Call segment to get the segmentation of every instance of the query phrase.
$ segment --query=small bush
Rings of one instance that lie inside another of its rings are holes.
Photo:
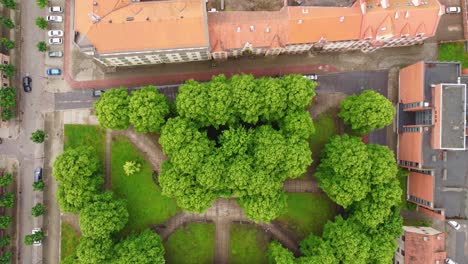
[[[132,175],[139,172],[141,169],[141,165],[139,162],[133,161],[126,161],[123,167],[125,174],[128,176]]]
[[[34,142],[36,143],[40,143],[44,142],[45,136],[45,132],[42,130],[35,130],[37,131],[33,132],[30,139]]]

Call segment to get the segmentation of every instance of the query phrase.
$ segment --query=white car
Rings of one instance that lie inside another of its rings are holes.
[[[446,13],[449,14],[457,14],[461,12],[461,8],[457,6],[454,6],[450,7],[446,7]]]
[[[307,75],[303,75],[304,77],[308,79],[313,81],[317,81],[318,77],[316,74],[311,74]]]
[[[64,34],[62,30],[49,30],[48,32],[48,36],[51,37],[63,37]]]
[[[49,7],[49,12],[52,13],[63,13],[63,10],[61,6],[51,6],[53,7]]]
[[[445,261],[446,264],[459,264],[453,260],[449,258],[446,258]]]
[[[37,233],[42,231],[41,228],[34,228],[32,231],[32,233],[33,235]],[[41,246],[42,244],[42,240],[38,241],[34,241],[33,243],[33,246]]]
[[[456,230],[459,230],[461,227],[459,223],[455,221],[448,221],[447,223],[451,226]]]
[[[63,17],[61,16],[56,15],[52,15],[50,16],[46,16],[46,20],[52,22],[63,22]]]
[[[49,44],[52,45],[59,45],[63,43],[63,39],[62,38],[58,38],[58,37],[56,38],[49,38]]]

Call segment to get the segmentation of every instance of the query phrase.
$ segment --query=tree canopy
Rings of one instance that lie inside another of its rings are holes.
[[[58,183],[57,197],[61,210],[67,212],[78,212],[87,204],[91,201],[101,188],[104,181],[103,176],[100,172],[99,167],[99,162],[94,149],[90,147],[78,147],[68,149],[58,156],[54,163],[53,175]]]
[[[269,263],[274,264],[294,264],[295,260],[295,258],[293,254],[289,250],[285,248],[277,241],[272,241],[268,247],[267,253],[269,261]]]
[[[105,128],[116,129],[124,129],[128,128],[129,124],[129,104],[130,102],[128,94],[125,88],[123,87],[117,89],[112,89],[103,93],[99,99],[95,102],[94,106],[98,120],[100,125]]]
[[[141,133],[152,132],[160,132],[161,128],[165,124],[165,119],[169,113],[169,105],[166,98],[157,91],[156,87],[150,85],[132,93],[129,105],[129,118],[131,123],[136,131]]]
[[[164,153],[170,158],[163,163],[159,179],[163,194],[176,198],[179,206],[187,211],[204,212],[216,197],[238,197],[241,205],[249,218],[255,221],[267,222],[279,216],[285,209],[286,201],[282,188],[283,181],[288,178],[296,178],[301,176],[312,162],[308,139],[314,132],[312,120],[305,108],[309,105],[313,97],[316,84],[300,75],[292,75],[281,78],[263,78],[255,79],[250,75],[236,75],[229,79],[222,75],[213,77],[210,82],[202,83],[188,81],[180,87],[176,98],[177,116],[170,118],[162,128],[159,140]]]
[[[165,262],[164,257],[165,251],[161,239],[157,234],[147,229],[138,235],[133,234],[128,237],[124,240],[119,243],[115,246],[115,251],[117,258],[115,262],[117,264],[142,264],[163,263]]]
[[[395,109],[390,101],[382,95],[372,90],[367,90],[358,95],[353,95],[349,96],[341,103],[339,116],[344,120],[345,124],[350,125],[352,129],[362,134],[365,134],[375,129],[379,129],[391,124],[393,121],[395,113]]]

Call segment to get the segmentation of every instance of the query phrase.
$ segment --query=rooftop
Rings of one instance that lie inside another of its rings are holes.
[[[405,232],[405,263],[419,264],[436,263],[443,263],[443,262],[447,256],[445,249],[445,234],[441,232],[430,227],[414,227],[404,226],[403,228]]]
[[[465,101],[466,103],[466,84],[441,84],[441,91],[442,94],[441,99],[441,147],[445,149],[465,149],[466,108]]]

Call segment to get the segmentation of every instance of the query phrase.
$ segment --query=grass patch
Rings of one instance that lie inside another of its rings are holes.
[[[416,220],[404,220],[403,226],[418,226],[431,227],[432,225],[432,221],[423,219],[420,219]]]
[[[211,224],[189,223],[188,225],[178,229],[170,236],[164,246],[166,250],[165,258],[167,264],[204,264],[213,263],[214,251],[215,225]]]
[[[80,238],[79,233],[74,230],[72,226],[65,222],[62,222],[61,227],[61,260],[65,259],[67,257],[75,254],[77,247],[79,244]]]
[[[95,148],[102,165],[103,169],[105,165],[105,130],[98,126],[90,125],[80,125],[64,124],[64,149],[71,148],[75,148],[81,146],[91,146]]]
[[[417,207],[414,203],[408,202],[406,198],[407,186],[407,182],[409,174],[408,170],[407,169],[399,168],[399,170],[397,175],[398,181],[399,179],[400,186],[402,189],[402,194],[400,206],[401,210],[403,210],[416,211]]]
[[[317,161],[325,145],[328,141],[330,137],[338,134],[338,128],[335,121],[335,117],[332,113],[326,112],[318,116],[318,117],[314,122],[316,133],[312,135],[309,141],[312,153],[312,157],[314,161]]]
[[[250,225],[232,224],[230,232],[230,240],[229,263],[234,264],[254,263],[259,264],[267,264],[268,260],[266,251],[270,240],[265,233],[258,229],[254,226]]]
[[[129,221],[123,233],[128,233],[128,231],[139,231],[150,225],[155,225],[160,224],[179,212],[176,202],[171,198],[166,197],[161,195],[161,188],[154,183],[152,179],[152,169],[150,165],[144,158],[142,154],[124,137],[117,137],[112,143],[111,149],[112,189],[118,197],[126,199],[128,203]],[[124,173],[123,166],[126,161],[138,161],[142,165],[140,172],[128,176]]]
[[[465,51],[465,46],[464,42],[458,42],[454,43],[446,43],[440,44],[438,50],[439,60],[442,61],[452,61],[456,62],[460,61],[462,64],[462,68],[468,68],[468,55]]]
[[[275,220],[282,226],[282,227],[295,233],[300,241],[312,233],[317,235],[321,235],[324,226],[328,220],[332,220],[335,215],[335,205],[325,194],[305,193],[288,193],[288,208],[286,213]]]

